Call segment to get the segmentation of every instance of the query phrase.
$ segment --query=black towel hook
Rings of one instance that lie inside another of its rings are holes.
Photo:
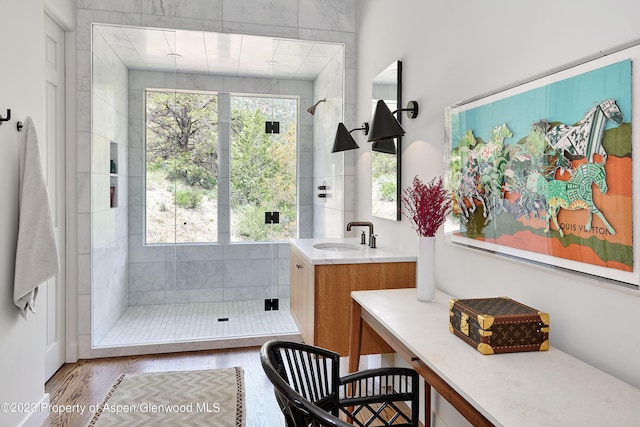
[[[2,125],[2,122],[9,121],[11,118],[11,110],[9,109],[7,109],[6,117],[4,117],[0,116],[0,125]],[[23,122],[19,121],[16,124],[17,131],[20,132],[22,131],[23,127]]]
[[[6,117],[4,119],[1,115],[0,118],[0,125],[5,121],[9,121],[11,118],[11,110],[9,109],[7,109]]]

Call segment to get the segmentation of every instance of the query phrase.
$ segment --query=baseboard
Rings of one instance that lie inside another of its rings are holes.
[[[49,393],[45,393],[38,403],[36,410],[27,414],[18,427],[41,427],[46,420],[49,414],[50,397]]]
[[[74,363],[78,361],[79,359],[79,347],[77,343],[77,341],[73,342],[67,342],[67,344],[65,356],[65,362],[68,363]]]

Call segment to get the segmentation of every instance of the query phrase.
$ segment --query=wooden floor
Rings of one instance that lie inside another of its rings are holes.
[[[275,427],[284,426],[284,420],[275,400],[272,386],[264,374],[259,359],[259,348],[220,350],[136,356],[85,360],[72,364],[65,364],[45,385],[46,392],[50,394],[50,405],[95,405],[101,403],[114,382],[122,373],[133,373],[209,369],[241,366],[244,372],[247,427]],[[43,426],[62,426],[77,427],[84,426],[94,414],[88,412],[82,413],[76,411],[62,414],[51,413]]]

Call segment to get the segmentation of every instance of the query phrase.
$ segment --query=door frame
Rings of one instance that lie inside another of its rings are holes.
[[[76,114],[77,100],[78,93],[76,39],[77,24],[74,17],[75,9],[75,2],[66,10],[57,3],[45,0],[44,13],[56,23],[64,31],[65,53],[65,81],[66,89],[65,93],[66,101],[65,105],[66,123],[65,136],[66,140],[65,153],[65,171],[66,191],[65,208],[66,213],[65,224],[65,238],[66,242],[65,261],[66,278],[65,289],[65,359],[65,363],[73,363],[79,360],[78,328],[78,274],[77,213],[77,122]]]
[[[77,221],[78,217],[77,206],[77,119],[76,115],[78,86],[77,73],[76,31],[64,26],[57,22],[65,32],[66,66],[66,323],[66,362],[71,364],[79,360],[78,310],[78,259],[79,255],[78,250]],[[90,289],[90,276],[87,283]]]
[[[46,122],[45,128],[43,157],[46,174],[46,179],[51,206],[56,245],[59,258],[59,271],[51,278],[47,280],[42,289],[44,299],[46,323],[44,365],[45,380],[49,379],[66,362],[66,295],[66,208],[67,204],[66,193],[67,184],[66,177],[66,97],[66,41],[67,35],[57,22],[45,13],[44,18],[44,84],[46,89],[44,99]]]

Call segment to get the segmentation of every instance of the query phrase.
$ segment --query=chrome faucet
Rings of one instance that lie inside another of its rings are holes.
[[[369,228],[369,247],[374,248],[376,248],[376,236],[374,233],[374,227],[372,223],[370,222],[349,222],[347,225],[346,230],[351,231],[352,226],[364,226]],[[367,243],[365,241],[361,241],[362,245]]]

